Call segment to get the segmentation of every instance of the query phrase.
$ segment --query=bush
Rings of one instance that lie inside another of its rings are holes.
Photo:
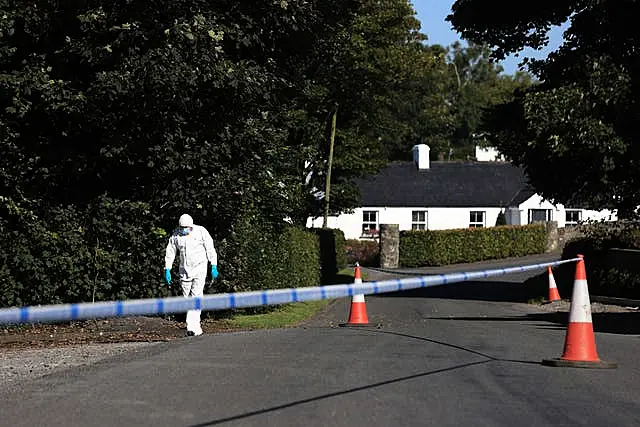
[[[334,282],[338,272],[347,266],[347,256],[345,250],[345,239],[344,234],[340,229],[321,228],[309,230],[317,235],[319,239],[320,251],[321,279],[321,283],[325,284],[329,284]]]
[[[596,295],[623,298],[640,299],[640,277],[637,273],[631,272],[625,269],[611,268],[595,266],[589,269],[587,274],[590,293]]]
[[[0,199],[0,232],[3,236],[0,246],[0,306],[12,306],[85,302],[120,299],[166,296],[168,292],[162,281],[163,251],[166,244],[166,232],[156,226],[156,220],[145,203],[114,200],[103,197],[82,208],[66,206],[30,206],[25,203],[19,204],[7,198]]]
[[[219,263],[221,276],[214,284],[213,292],[235,292],[293,287],[318,286],[320,278],[320,259],[318,238],[315,234],[296,227],[289,227],[282,230],[271,230],[266,228],[258,221],[246,219],[233,226],[229,236],[219,243]]]
[[[612,248],[629,249],[640,249],[640,223],[631,221],[620,221],[616,223],[594,223],[586,225],[582,229],[584,236],[573,240],[566,244],[562,254],[563,259],[575,258],[579,254],[584,255],[589,290],[591,294],[605,296],[629,298],[640,298],[640,279],[637,264],[630,260],[616,260],[621,255],[612,253]],[[569,283],[573,283],[572,277]]]
[[[318,237],[302,228],[294,227],[288,227],[277,236],[277,245],[275,245],[272,260],[271,274],[266,285],[271,289],[282,288],[320,286],[320,250]]]
[[[400,265],[407,267],[435,266],[459,263],[468,263],[491,259],[497,259],[542,253],[546,250],[547,238],[545,226],[541,224],[533,224],[522,226],[509,226],[447,230],[421,230],[401,231],[400,236]]]
[[[145,203],[116,200],[104,197],[94,201],[86,207],[52,206],[42,207],[16,203],[10,199],[0,197],[0,232],[4,236],[0,241],[0,307],[164,297],[172,293],[181,295],[180,286],[167,287],[163,281],[164,253],[170,234],[158,226],[158,220]],[[208,291],[237,291],[291,287],[314,286],[319,285],[319,247],[316,235],[299,228],[290,227],[275,231],[252,225],[250,220],[232,230],[230,238],[215,243],[219,256],[220,277]]]
[[[349,264],[352,265],[357,262],[363,266],[379,266],[379,242],[375,240],[366,240],[348,239],[345,243],[345,247],[346,257]]]

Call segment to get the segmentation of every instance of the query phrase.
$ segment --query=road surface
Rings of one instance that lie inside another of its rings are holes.
[[[328,311],[299,328],[210,335],[158,344],[112,358],[91,366],[55,374],[22,384],[17,390],[0,391],[0,425],[17,426],[45,425],[50,426],[337,426],[635,426],[640,425],[640,371],[638,331],[627,325],[639,324],[636,312],[593,314],[599,356],[604,360],[618,363],[618,369],[604,370],[547,367],[540,364],[541,360],[562,355],[567,318],[521,301],[528,291],[520,285],[527,275],[515,275],[498,279],[394,294],[365,297],[371,328],[347,328],[336,326],[347,319],[351,301],[343,298],[332,303]],[[599,322],[607,326],[605,332],[598,328]]]

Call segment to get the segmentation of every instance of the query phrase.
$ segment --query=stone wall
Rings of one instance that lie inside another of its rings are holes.
[[[572,226],[570,227],[558,228],[558,248],[562,250],[568,242],[574,239],[579,238],[584,236],[583,228],[580,226]]]
[[[558,228],[556,221],[550,221],[545,223],[545,226],[547,234],[547,244],[545,252],[548,253],[558,251],[562,251],[567,243],[572,240],[584,236],[583,226],[577,226]]]
[[[547,237],[547,244],[545,252],[547,253],[557,251],[559,247],[559,234],[557,225],[557,221],[547,221],[545,225]]]
[[[380,224],[380,268],[399,268],[399,249],[400,241],[399,224]]]

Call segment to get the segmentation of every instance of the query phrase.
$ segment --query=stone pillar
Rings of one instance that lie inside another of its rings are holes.
[[[559,246],[559,235],[557,223],[556,221],[549,221],[545,223],[547,238],[547,243],[546,252],[552,252],[558,250]]]
[[[399,268],[399,245],[400,243],[399,224],[380,224],[380,268]]]

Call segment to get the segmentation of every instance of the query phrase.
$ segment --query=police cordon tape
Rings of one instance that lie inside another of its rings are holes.
[[[363,295],[384,293],[436,286],[529,271],[579,261],[580,257],[565,260],[536,264],[479,271],[432,275],[400,279],[367,282],[355,284],[343,284],[322,286],[203,295],[203,297],[174,297],[103,302],[50,305],[0,309],[0,324],[12,324],[78,320],[126,316],[151,315],[185,312],[189,310],[206,310],[210,311],[239,308],[338,298],[362,294]]]

